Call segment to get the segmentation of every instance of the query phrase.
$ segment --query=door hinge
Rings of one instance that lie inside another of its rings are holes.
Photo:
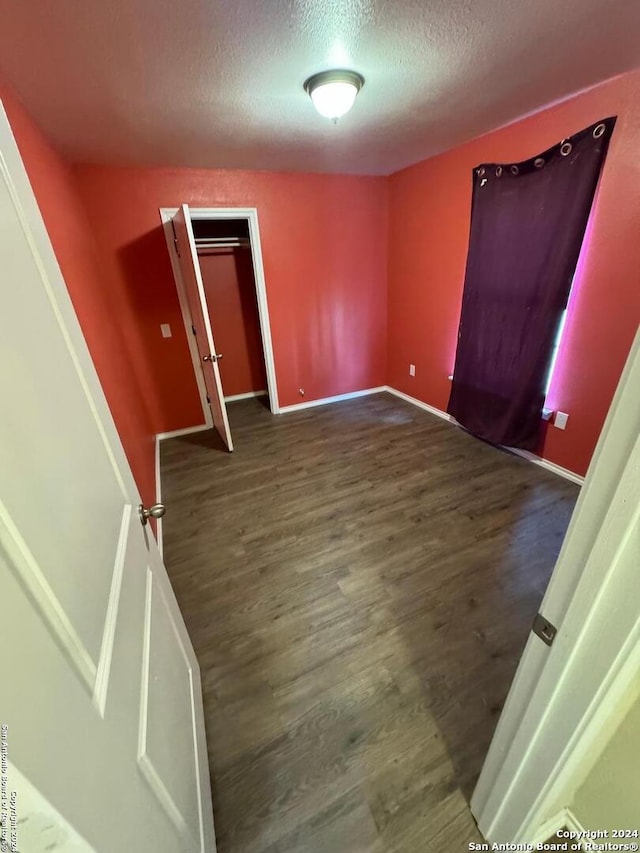
[[[534,619],[532,628],[533,632],[545,642],[548,646],[552,645],[557,633],[556,627],[542,616],[539,612]]]
[[[196,331],[195,326],[192,324],[191,326],[193,335],[195,336],[197,334]]]
[[[206,395],[207,403],[211,404],[211,400],[208,394]]]
[[[171,222],[171,227],[172,227],[174,247],[179,258],[180,254],[179,245],[175,228],[175,225],[172,219]]]

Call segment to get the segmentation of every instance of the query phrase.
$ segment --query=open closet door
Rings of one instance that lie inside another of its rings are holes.
[[[214,425],[229,451],[233,451],[233,446],[217,360],[222,356],[216,352],[209,316],[188,205],[183,204],[178,210],[173,220],[180,265],[187,299],[195,331],[196,343],[202,366],[207,391],[212,411]]]

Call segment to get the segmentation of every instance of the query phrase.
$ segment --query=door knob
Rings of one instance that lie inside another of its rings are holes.
[[[221,353],[219,354],[211,354],[203,356],[202,360],[205,362],[215,362],[223,357]]]
[[[163,517],[165,513],[165,505],[158,503],[146,508],[141,503],[138,508],[140,520],[143,526],[146,525],[150,517],[158,519]]]

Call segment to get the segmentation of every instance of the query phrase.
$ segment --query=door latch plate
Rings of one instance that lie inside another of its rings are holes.
[[[532,628],[533,632],[549,646],[551,646],[557,633],[556,627],[542,616],[539,612],[534,619]]]

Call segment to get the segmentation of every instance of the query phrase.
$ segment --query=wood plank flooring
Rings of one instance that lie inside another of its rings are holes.
[[[479,836],[467,805],[506,694],[562,541],[579,488],[519,458],[497,450],[453,426],[385,394],[273,417],[259,399],[234,403],[228,407],[236,452],[226,455],[214,433],[201,433],[162,442],[165,560],[201,665],[219,852],[224,853],[410,853],[414,851],[462,851]]]

